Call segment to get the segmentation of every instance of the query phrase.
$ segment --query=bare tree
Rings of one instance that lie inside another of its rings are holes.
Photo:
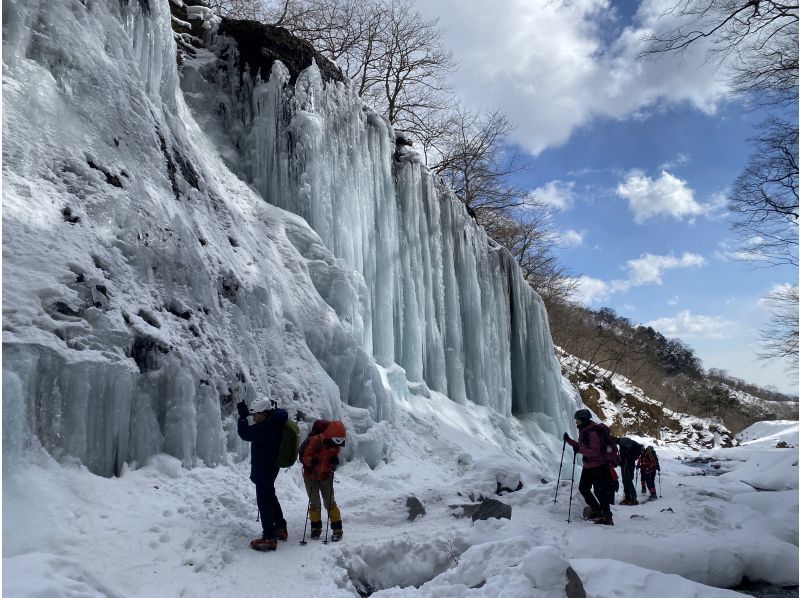
[[[528,164],[509,146],[508,137],[513,130],[505,115],[497,110],[480,114],[457,106],[443,127],[444,133],[434,137],[426,150],[437,157],[431,169],[439,175],[465,205],[468,211],[495,241],[506,247],[518,262],[526,280],[543,298],[548,306],[554,302],[566,300],[575,287],[576,279],[559,261],[554,252],[557,242],[557,236],[553,227],[552,210],[526,190],[511,183],[513,176],[528,169]]]
[[[500,110],[479,114],[457,106],[449,121],[449,133],[437,142],[436,149],[441,156],[431,169],[440,176],[464,203],[473,215],[480,218],[482,212],[496,212],[513,208],[520,208],[532,203],[532,198],[527,191],[510,183],[511,176],[529,168],[528,164],[523,162],[519,154],[508,149],[507,140],[513,129],[506,116]],[[484,222],[490,223],[487,213]]]
[[[419,121],[427,114],[445,109],[449,102],[447,77],[455,67],[455,62],[451,51],[447,50],[442,42],[443,30],[438,23],[438,19],[427,20],[415,9],[411,0],[383,0],[386,25],[378,39],[381,51],[373,81],[365,86],[363,97],[382,109],[390,122],[397,128],[415,133]]]
[[[787,285],[765,296],[764,300],[771,312],[771,317],[766,327],[761,334],[763,350],[759,357],[766,360],[784,360],[787,365],[787,372],[796,374],[798,369],[798,286]]]
[[[247,20],[266,21],[270,19],[272,15],[270,8],[261,0],[208,0],[208,6],[219,16],[232,19]]]
[[[788,264],[798,266],[798,126],[772,117],[762,125],[762,133],[752,140],[754,151],[746,168],[733,185],[729,199],[729,208],[736,216],[731,228],[738,234],[740,251],[744,258],[759,263],[770,265]]]
[[[779,0],[680,0],[662,15],[667,26],[665,30],[655,32],[649,39],[649,44],[644,54],[657,54],[684,50],[703,39],[710,43],[711,55],[730,64],[733,71],[731,81],[735,90],[741,93],[758,94],[768,101],[788,104],[797,100],[798,65],[798,6],[796,2]]]
[[[406,132],[419,141],[430,142],[434,129],[429,124],[431,120],[442,121],[439,115],[449,104],[447,76],[456,67],[452,53],[444,47],[442,40],[443,32],[436,19],[426,20],[414,7],[412,0],[283,0],[277,3],[272,0],[269,10],[273,23],[312,43],[318,50],[335,62],[352,81],[360,96],[375,109],[384,114],[395,128]],[[258,0],[223,0],[227,2],[254,2]]]

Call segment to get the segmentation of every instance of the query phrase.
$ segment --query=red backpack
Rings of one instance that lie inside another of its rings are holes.
[[[301,442],[298,452],[298,457],[302,465],[303,462],[303,456],[308,444],[310,438],[320,434],[325,431],[332,421],[329,420],[315,420],[310,431],[306,438]]]

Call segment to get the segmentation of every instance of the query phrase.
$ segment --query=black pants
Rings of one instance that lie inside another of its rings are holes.
[[[275,529],[286,529],[286,521],[284,518],[281,506],[277,498],[274,485],[275,479],[279,470],[275,468],[275,475],[270,477],[267,481],[256,484],[256,495],[258,508],[261,520],[264,538],[271,539],[276,539]]]
[[[610,505],[613,495],[613,482],[608,464],[592,468],[584,468],[582,472],[579,484],[579,491],[587,504],[593,511],[599,511],[605,516],[611,517]]]
[[[655,470],[651,472],[641,472],[641,482],[643,494],[645,489],[645,485],[649,490],[651,495],[655,495],[656,491],[655,484],[656,472]]]
[[[635,461],[623,461],[621,465],[622,473],[622,478],[624,493],[626,499],[636,499],[637,495],[633,480],[634,480],[635,466]]]

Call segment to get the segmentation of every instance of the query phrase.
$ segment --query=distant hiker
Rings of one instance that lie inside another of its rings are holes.
[[[578,441],[573,440],[566,432],[562,438],[581,455],[583,468],[579,484],[579,491],[588,505],[587,517],[598,524],[613,525],[613,521],[610,505],[613,495],[613,482],[611,472],[611,467],[616,456],[616,446],[613,442],[608,428],[605,424],[592,422],[589,409],[579,409],[574,416],[579,433]]]
[[[646,494],[646,487],[650,494],[649,499],[653,500],[657,498],[655,484],[656,472],[660,471],[660,465],[653,446],[648,446],[640,457],[636,466],[641,470],[641,490],[642,494]]]
[[[624,437],[618,440],[621,463],[623,489],[625,497],[619,504],[622,505],[637,505],[638,503],[634,482],[634,477],[636,461],[642,454],[642,445],[630,438]]]
[[[335,500],[333,485],[333,473],[339,463],[339,450],[345,445],[346,431],[342,421],[316,420],[312,426],[311,431],[300,447],[300,459],[303,465],[303,474],[305,485],[309,499],[308,516],[311,522],[311,539],[319,539],[322,531],[321,510],[323,503],[327,512],[332,532],[331,540],[336,542],[342,539],[343,531],[341,514]]]
[[[251,443],[251,481],[256,485],[256,496],[263,532],[261,538],[255,539],[250,544],[251,548],[264,551],[277,550],[277,539],[284,540],[288,539],[287,524],[275,492],[275,480],[279,471],[279,466],[276,460],[283,436],[284,425],[288,419],[288,414],[285,410],[277,408],[277,402],[264,398],[257,398],[248,407],[243,400],[236,405],[239,414],[237,432],[242,439]]]

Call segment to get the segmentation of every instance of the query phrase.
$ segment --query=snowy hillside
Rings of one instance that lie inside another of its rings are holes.
[[[734,446],[733,434],[719,421],[676,412],[664,407],[662,403],[648,398],[643,391],[623,376],[589,364],[557,348],[564,375],[576,386],[584,403],[619,436],[627,435],[646,436],[660,441],[662,445],[682,444],[694,449]]]

